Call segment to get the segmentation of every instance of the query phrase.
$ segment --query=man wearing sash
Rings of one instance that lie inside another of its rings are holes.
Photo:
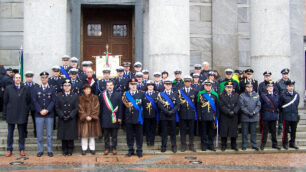
[[[207,148],[212,151],[216,151],[213,141],[216,134],[216,129],[218,129],[218,95],[216,92],[212,91],[212,81],[208,79],[204,81],[204,90],[200,91],[197,96],[197,108],[198,120],[200,120],[201,124],[201,147],[202,151],[206,151]]]
[[[105,149],[104,154],[104,155],[108,155],[111,149],[113,155],[117,155],[116,145],[117,147],[117,137],[118,129],[122,121],[122,108],[121,93],[119,92],[115,92],[114,89],[114,84],[111,80],[106,83],[106,90],[99,95],[100,109],[100,114],[101,126],[104,132]],[[110,137],[112,137],[112,146],[110,146]]]
[[[157,98],[158,92],[154,91],[154,83],[152,80],[148,80],[146,86],[147,86],[147,90],[148,91],[144,92],[145,96],[143,100],[144,107],[143,111],[144,117],[144,126],[147,144],[149,146],[154,146],[155,137],[156,129],[156,124],[158,119],[159,121],[159,113],[157,105]]]
[[[179,122],[178,114],[178,110],[180,105],[180,103],[177,92],[172,91],[172,82],[168,79],[164,81],[164,85],[165,89],[164,91],[159,93],[158,96],[158,107],[159,107],[161,111],[160,110],[161,131],[162,139],[161,152],[165,152],[166,150],[167,143],[168,137],[168,126],[170,130],[170,137],[172,148],[172,152],[175,153],[177,152],[176,137],[176,122]]]
[[[70,57],[68,55],[64,55],[62,58],[62,66],[60,66],[60,72],[61,70],[60,75],[61,76],[64,78],[70,79],[69,77],[68,70],[69,72],[68,66],[69,68],[69,61]]]
[[[115,85],[114,89],[116,92],[120,92],[121,94],[125,91],[127,91],[128,87],[128,83],[129,79],[127,75],[127,77],[124,76],[124,68],[121,66],[120,66],[116,69],[117,73],[117,77],[114,78],[114,85]]]
[[[191,82],[192,78],[188,75],[184,77],[184,83],[185,87],[184,87],[178,91],[179,98],[180,102],[180,108],[179,112],[180,124],[180,129],[181,143],[182,147],[181,148],[181,152],[185,152],[187,147],[186,140],[186,134],[189,128],[189,150],[196,152],[193,142],[194,136],[194,124],[196,119],[197,121],[197,113],[195,103],[197,92],[192,88],[191,87]]]
[[[300,117],[298,113],[298,108],[300,97],[298,93],[294,90],[295,81],[289,80],[286,82],[286,86],[287,90],[284,94],[281,95],[280,102],[281,108],[281,112],[283,116],[283,124],[284,128],[283,133],[283,140],[282,138],[283,144],[283,148],[287,150],[288,148],[288,134],[289,126],[291,129],[289,145],[290,148],[299,149],[295,144],[296,132],[297,125],[299,121]]]
[[[134,141],[136,138],[136,145],[137,149],[136,151],[138,158],[142,157],[143,132],[143,105],[142,100],[144,99],[144,95],[143,92],[137,90],[137,83],[133,77],[129,82],[129,86],[130,90],[123,93],[122,100],[125,106],[126,106],[125,111],[125,116],[126,132],[126,136],[128,148],[128,152],[126,156],[130,157],[135,154],[134,151]]]
[[[220,108],[220,126],[221,146],[221,151],[225,151],[227,147],[227,138],[230,137],[231,141],[231,149],[238,151],[236,140],[238,136],[238,112],[240,108],[239,105],[239,96],[237,93],[233,92],[233,82],[229,82],[225,84],[225,90],[220,96],[219,106]]]
[[[259,96],[254,90],[253,92],[253,87],[252,83],[249,83],[245,85],[245,92],[240,95],[239,99],[241,111],[242,136],[242,150],[246,150],[248,145],[248,134],[250,130],[251,139],[250,137],[252,149],[258,151],[259,149],[256,142],[256,129],[257,123],[259,120],[259,112],[261,108],[261,103],[259,97]]]
[[[280,98],[278,94],[274,92],[274,83],[271,79],[266,85],[266,89],[267,91],[262,93],[260,96],[261,106],[261,112],[262,126],[263,130],[261,134],[261,144],[260,149],[263,151],[267,140],[268,132],[270,132],[271,133],[272,147],[273,148],[280,150],[280,148],[277,144],[276,131],[276,121],[278,120],[279,114],[279,109],[278,111],[279,105],[279,98]]]

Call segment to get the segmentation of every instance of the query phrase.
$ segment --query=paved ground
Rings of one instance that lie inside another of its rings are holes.
[[[88,155],[84,156],[78,155],[74,155],[70,157],[65,157],[61,155],[57,155],[52,158],[45,156],[39,158],[33,155],[27,156],[28,160],[15,160],[20,157],[17,155],[7,158],[3,156],[0,157],[0,170],[3,171],[42,171],[54,171],[58,172],[75,171],[123,171],[132,172],[136,171],[159,172],[197,172],[201,171],[210,172],[226,172],[241,171],[252,172],[259,171],[263,172],[268,171],[306,171],[306,152],[298,152],[296,153],[278,153],[256,154],[194,154],[161,155],[146,155],[141,158],[135,156],[128,158],[123,155],[118,155],[114,156],[110,155],[106,156],[102,155]],[[15,161],[25,163],[21,165],[10,165],[9,162],[17,162]],[[192,161],[200,161],[197,163],[192,163]]]

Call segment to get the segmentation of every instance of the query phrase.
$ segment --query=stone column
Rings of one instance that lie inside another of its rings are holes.
[[[189,0],[149,0],[149,51],[148,56],[144,58],[144,67],[153,72],[158,71],[166,70],[170,73],[170,78],[173,78],[173,71],[176,69],[181,69],[183,73],[182,75],[186,75],[189,74],[190,66],[190,51],[189,10]]]
[[[289,0],[251,0],[251,60],[252,68],[255,70],[254,77],[260,81],[264,80],[262,75],[265,70],[268,70],[272,72],[272,79],[277,80],[281,78],[280,71],[284,68],[290,68],[290,35],[289,4]]]
[[[230,68],[237,69],[239,60],[238,57],[238,23],[237,12],[237,0],[212,0],[212,25],[213,41],[212,39],[213,52],[212,67],[217,70],[223,75],[226,68]]]
[[[296,89],[300,94],[302,99],[303,95],[304,97],[305,87],[305,62],[304,45],[303,38],[304,34],[303,29],[304,28],[303,21],[303,0],[290,0],[290,32],[291,38],[290,36],[291,50],[291,65],[290,70],[291,68],[291,73],[290,78],[291,78],[296,81]],[[303,102],[301,98],[300,105],[301,106],[305,105],[304,104],[304,100]]]
[[[29,0],[25,0],[24,3],[24,62],[25,70],[32,70],[35,74],[35,80],[38,81],[39,73],[45,70],[50,72],[53,65],[60,65],[61,60],[61,56],[66,54],[67,50],[67,2],[63,0],[37,0],[33,1]]]

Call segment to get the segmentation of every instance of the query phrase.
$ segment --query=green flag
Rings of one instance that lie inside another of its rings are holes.
[[[23,50],[21,47],[20,54],[20,59],[19,60],[20,64],[18,65],[20,65],[20,69],[19,72],[21,76],[21,80],[23,83]]]

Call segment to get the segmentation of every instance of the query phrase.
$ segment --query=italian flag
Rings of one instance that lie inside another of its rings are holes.
[[[117,121],[115,112],[116,113],[118,110],[118,106],[114,109],[112,104],[110,100],[107,95],[107,91],[104,91],[103,94],[104,101],[105,101],[108,108],[112,113],[112,123],[116,123]]]

